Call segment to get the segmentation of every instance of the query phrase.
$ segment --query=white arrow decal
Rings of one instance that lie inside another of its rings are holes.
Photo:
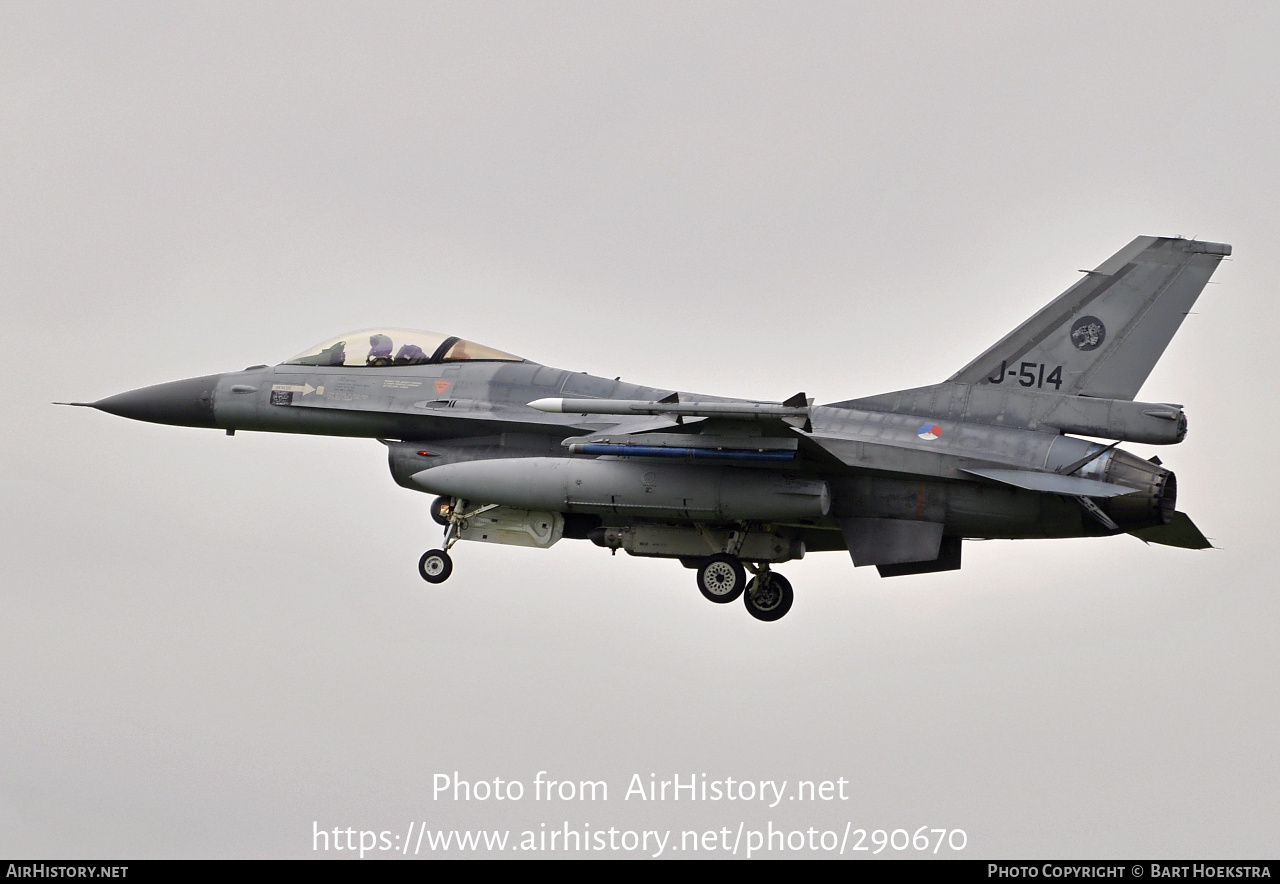
[[[299,385],[276,384],[271,387],[273,391],[300,393],[303,395],[309,394],[314,392],[323,395],[323,387],[313,387],[308,384]]]

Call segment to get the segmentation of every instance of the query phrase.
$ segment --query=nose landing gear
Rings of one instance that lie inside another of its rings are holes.
[[[423,554],[419,561],[419,572],[422,578],[429,583],[436,584],[444,582],[451,574],[453,566],[451,559],[447,551],[440,549],[432,549]]]
[[[432,519],[445,527],[443,549],[432,549],[423,554],[418,563],[419,574],[428,583],[439,584],[448,579],[454,567],[448,552],[459,539],[459,529],[465,525],[465,517],[471,516],[487,508],[470,513],[465,512],[465,501],[443,497],[435,498],[431,505],[430,512]]]

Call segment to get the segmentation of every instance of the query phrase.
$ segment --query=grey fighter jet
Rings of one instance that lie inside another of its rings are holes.
[[[387,446],[392,477],[404,488],[436,496],[429,513],[443,528],[443,541],[419,559],[420,577],[435,585],[451,576],[451,550],[460,539],[545,548],[563,539],[586,540],[615,552],[674,559],[695,572],[701,594],[721,605],[742,597],[752,617],[779,620],[793,604],[792,586],[773,566],[819,551],[847,551],[856,567],[875,566],[882,578],[960,569],[964,539],[1105,536],[1129,532],[1149,542],[1195,549],[1211,545],[1176,505],[1176,478],[1156,457],[1147,460],[1118,448],[1118,443],[1174,444],[1185,438],[1187,421],[1181,405],[1135,401],[1136,395],[1230,245],[1177,238],[1139,237],[952,376],[940,384],[818,406],[801,392],[781,403],[730,399],[647,387],[561,370],[453,336],[401,329],[371,329],[335,337],[281,364],[154,385],[83,405],[131,419],[196,427],[375,438]]]

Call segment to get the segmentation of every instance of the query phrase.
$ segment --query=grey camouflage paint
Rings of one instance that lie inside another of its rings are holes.
[[[803,419],[746,417],[754,403],[635,385],[527,362],[470,362],[379,367],[280,365],[157,385],[92,403],[101,410],[143,420],[239,430],[380,438],[388,447],[391,474],[401,486],[490,505],[563,514],[563,537],[585,538],[636,554],[678,556],[690,564],[712,553],[748,553],[739,534],[767,536],[760,562],[781,561],[811,551],[849,549],[856,565],[880,565],[882,575],[959,568],[961,538],[1075,537],[1137,532],[1146,539],[1192,547],[1204,543],[1159,533],[1175,520],[1176,480],[1169,470],[1116,448],[1067,433],[1156,444],[1181,442],[1188,426],[1180,405],[1132,401],[1229,245],[1140,236],[944,383],[822,406],[799,406]],[[530,402],[570,400],[636,400],[654,414],[556,413],[530,407]],[[728,466],[651,456],[673,441],[692,456],[711,448],[745,460]],[[582,454],[591,444],[610,446],[607,455]],[[646,445],[646,455],[626,454],[633,445]]]

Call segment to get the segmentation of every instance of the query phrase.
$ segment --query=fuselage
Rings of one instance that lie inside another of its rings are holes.
[[[94,404],[104,411],[150,421],[220,429],[378,438],[388,445],[392,476],[404,487],[438,494],[461,489],[433,487],[421,477],[436,468],[469,463],[486,502],[531,508],[531,502],[576,517],[577,535],[592,527],[624,527],[633,523],[698,522],[713,525],[746,521],[768,523],[782,536],[801,540],[809,551],[846,548],[837,520],[850,517],[941,521],[948,536],[979,538],[1067,537],[1115,533],[1065,497],[982,480],[965,470],[991,467],[1052,472],[1104,448],[1098,443],[1053,432],[845,407],[812,407],[810,432],[786,426],[734,427],[735,432],[797,439],[796,456],[789,462],[710,464],[689,459],[572,454],[567,443],[606,436],[707,431],[706,420],[682,422],[660,417],[550,414],[528,407],[531,401],[558,396],[592,399],[660,400],[676,392],[563,370],[523,360],[371,366],[281,364],[163,384],[115,396]],[[1121,473],[1137,492],[1100,503],[1120,531],[1160,524],[1172,512],[1173,474],[1131,454],[1113,449],[1087,465],[1078,475],[1113,481]],[[733,488],[764,486],[773,478],[825,482],[828,504],[773,508],[765,498],[783,499],[769,491],[747,496],[757,505],[733,507],[725,499]],[[595,498],[574,498],[549,464],[601,487]],[[700,489],[686,495],[659,491],[691,484]],[[737,401],[680,392],[680,399]],[[465,469],[453,469],[451,482],[466,482]],[[502,488],[518,489],[503,500]]]

